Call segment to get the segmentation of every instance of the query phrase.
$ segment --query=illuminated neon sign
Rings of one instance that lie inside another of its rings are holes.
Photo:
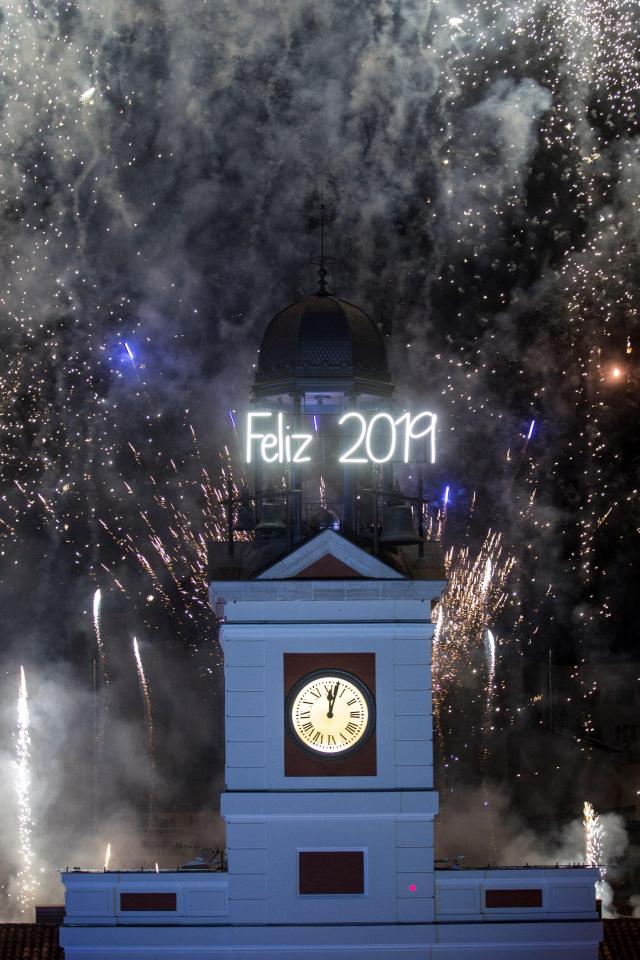
[[[386,412],[377,413],[369,418],[356,410],[344,414],[337,422],[338,429],[349,423],[356,428],[357,436],[350,436],[346,443],[346,449],[341,450],[338,462],[344,464],[385,463],[395,459],[408,463],[414,459],[414,441],[424,439],[427,446],[427,458],[431,463],[435,463],[435,439],[436,415],[426,410],[414,415],[406,412],[397,418]],[[250,463],[256,459],[268,464],[281,463],[305,463],[311,461],[315,433],[292,432],[286,423],[284,413],[260,412],[252,411],[247,414],[246,439],[246,462]]]

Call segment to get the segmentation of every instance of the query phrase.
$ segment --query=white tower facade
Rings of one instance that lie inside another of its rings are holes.
[[[441,579],[410,580],[327,529],[251,581],[211,583],[212,600],[225,605],[221,636],[225,661],[226,788],[221,807],[227,826],[230,919],[236,923],[293,924],[433,923],[434,916],[433,828],[439,802],[433,786],[430,607],[445,585]],[[310,725],[316,711],[315,750],[309,750],[292,725],[292,691],[302,690],[302,725]],[[348,745],[349,729],[360,723],[359,685],[368,693],[369,729],[364,744]],[[337,686],[336,698],[348,698],[354,719],[342,722],[327,697]]]

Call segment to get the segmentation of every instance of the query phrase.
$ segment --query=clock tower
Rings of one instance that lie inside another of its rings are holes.
[[[394,411],[384,340],[364,311],[325,292],[323,270],[318,293],[279,312],[263,337],[255,380],[243,488],[227,497],[227,541],[210,544],[210,598],[219,620],[225,679],[225,789],[220,802],[227,832],[227,870],[65,871],[66,919],[60,936],[69,960],[156,960],[307,959],[378,958],[382,960],[514,960],[596,960],[602,930],[595,904],[596,869],[581,867],[434,869],[434,822],[439,804],[433,781],[431,673],[432,611],[445,586],[441,547],[431,528],[421,480],[430,458],[420,442],[433,444],[434,415]]]
[[[393,405],[384,338],[370,318],[356,306],[327,294],[322,281],[318,293],[282,310],[269,325],[262,341],[253,393],[254,418],[284,414],[299,437],[308,431],[319,454],[300,465],[253,463],[253,491],[245,490],[233,523],[252,539],[211,548],[210,594],[221,619],[220,635],[225,665],[226,788],[220,805],[227,825],[229,920],[241,924],[410,924],[434,922],[433,828],[439,800],[433,786],[431,678],[431,609],[445,585],[440,545],[417,534],[424,521],[422,500],[407,506],[394,483],[392,459],[372,443],[370,462],[341,463],[337,426],[347,410],[365,422]]]
[[[287,924],[416,924],[434,921],[433,824],[439,802],[433,787],[431,691],[431,606],[445,586],[437,547],[402,571],[365,551],[333,530],[324,530],[251,579],[213,580],[210,594],[224,618],[221,628],[226,684],[226,787],[221,807],[227,826],[229,914],[232,923]]]

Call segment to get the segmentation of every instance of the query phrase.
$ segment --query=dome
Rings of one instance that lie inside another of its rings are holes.
[[[272,319],[262,339],[256,375],[256,385],[303,379],[356,379],[381,384],[390,384],[390,379],[385,344],[380,332],[369,316],[357,306],[328,294],[316,294],[287,306]]]

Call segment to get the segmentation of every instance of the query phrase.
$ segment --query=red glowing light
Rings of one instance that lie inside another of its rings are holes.
[[[413,883],[409,885],[409,891],[411,892],[415,892],[417,888],[416,884]]]

